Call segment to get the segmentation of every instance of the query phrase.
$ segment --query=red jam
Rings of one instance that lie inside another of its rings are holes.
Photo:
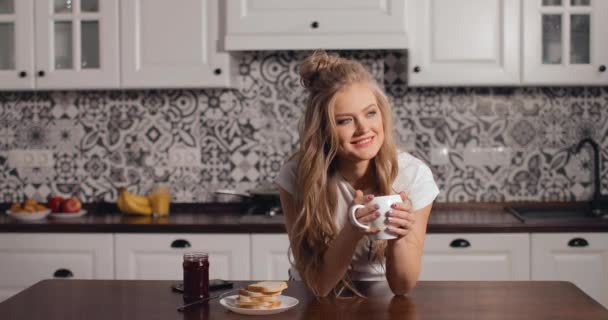
[[[188,253],[183,255],[183,294],[184,302],[187,303],[193,302],[201,299],[209,297],[209,266],[208,255],[205,253]]]

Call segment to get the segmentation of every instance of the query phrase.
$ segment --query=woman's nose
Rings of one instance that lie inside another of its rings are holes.
[[[370,126],[366,119],[358,119],[357,122],[356,130],[356,134],[359,135],[363,134],[369,131]]]

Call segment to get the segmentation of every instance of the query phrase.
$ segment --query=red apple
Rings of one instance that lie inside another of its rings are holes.
[[[64,198],[60,196],[52,196],[54,197],[50,197],[47,202],[47,207],[54,213],[62,212],[61,211],[61,206],[64,201]]]
[[[61,211],[65,213],[77,213],[79,212],[81,208],[81,204],[78,200],[78,199],[74,197],[71,197],[62,202],[61,209]]]

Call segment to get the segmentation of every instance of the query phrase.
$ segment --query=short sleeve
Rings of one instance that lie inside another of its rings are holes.
[[[285,190],[289,193],[293,195],[296,191],[296,185],[297,177],[296,179],[297,162],[295,159],[291,159],[291,160],[284,164],[275,180],[275,184],[276,184],[281,188]]]
[[[416,211],[425,207],[433,202],[439,193],[439,190],[435,182],[430,168],[422,162],[420,162],[415,178],[408,195],[412,203],[412,210]]]

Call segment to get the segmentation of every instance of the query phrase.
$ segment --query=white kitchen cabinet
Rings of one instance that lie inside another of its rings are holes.
[[[115,234],[115,266],[117,279],[175,280],[183,279],[183,254],[189,252],[205,252],[209,254],[210,278],[217,278],[227,280],[250,280],[250,234],[210,234],[206,235],[196,234]]]
[[[563,233],[547,234],[533,233],[531,237],[532,263],[532,280],[559,280],[572,282],[597,301],[608,307],[608,233]]]
[[[516,85],[520,84],[520,0],[410,0],[408,4],[408,30],[410,34],[410,44],[408,68],[408,84],[412,86],[471,86]]]
[[[118,0],[83,0],[79,1],[61,0],[3,0],[0,10],[0,90],[33,89],[84,89],[115,88],[119,87],[118,34]]]
[[[608,29],[608,1],[602,0],[524,0],[523,8],[523,83],[530,85],[608,85],[608,42],[605,37]]]
[[[288,255],[289,241],[287,234],[252,234],[251,238],[252,250],[252,279],[267,280],[289,280],[288,274],[290,266]]]
[[[520,234],[428,234],[425,241],[420,280],[490,280],[494,281],[507,280],[530,280],[530,254],[529,234]]]
[[[113,258],[113,236],[109,234],[65,234],[49,233],[45,234],[35,233],[2,233],[0,237],[0,302],[41,280],[53,278],[96,279],[114,279]]]
[[[219,46],[220,22],[219,0],[182,0],[178,1],[154,0],[121,1],[121,60],[122,86],[126,88],[149,88],[154,87],[173,88],[196,87],[228,87],[234,85],[236,77],[235,59],[226,52],[222,52]]]
[[[407,36],[405,13],[406,0],[334,0],[330,1],[322,0],[240,0],[238,1],[226,1],[227,31],[225,40],[226,50],[233,50],[334,49],[372,49],[407,48]]]
[[[0,90],[5,89],[9,90],[14,89],[29,89],[34,88],[35,84],[33,75],[34,67],[34,44],[33,36],[34,32],[33,11],[33,0],[2,0],[0,7]]]
[[[3,6],[7,8],[0,8],[0,89],[80,89],[115,88],[119,86],[118,33],[118,0],[83,0],[79,1],[65,0],[2,0]]]
[[[35,9],[36,89],[82,89],[115,88],[119,86],[118,29],[118,0],[35,0]]]

